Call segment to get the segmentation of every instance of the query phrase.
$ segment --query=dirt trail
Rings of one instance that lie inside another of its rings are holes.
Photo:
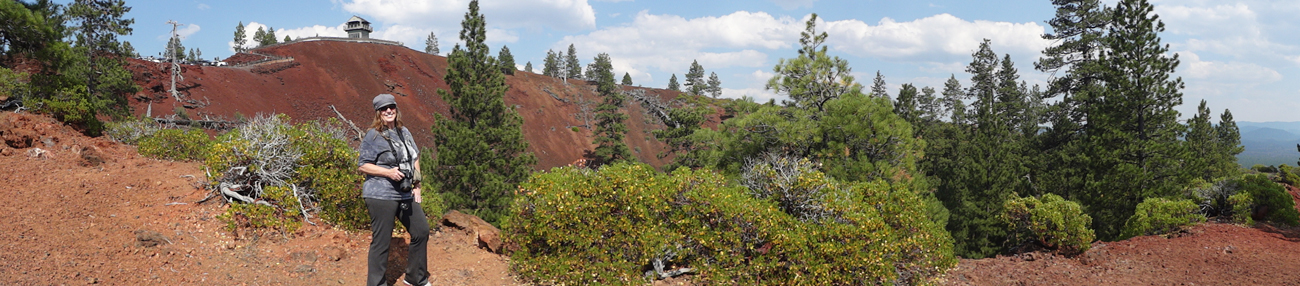
[[[222,229],[223,224],[215,217],[226,209],[219,203],[195,204],[209,193],[196,187],[206,178],[199,164],[153,160],[139,156],[134,148],[99,138],[86,138],[46,117],[0,112],[0,136],[8,143],[0,146],[0,202],[0,285],[52,285],[77,284],[140,285],[363,285],[366,249],[369,241],[369,232],[350,232],[327,227],[306,225],[303,229],[288,235],[273,234],[237,239]],[[472,235],[452,228],[444,228],[433,235],[429,246],[430,266],[434,285],[517,285],[509,273],[507,258],[477,248]],[[404,263],[405,239],[395,238],[392,261]],[[94,158],[104,161],[93,166]]]

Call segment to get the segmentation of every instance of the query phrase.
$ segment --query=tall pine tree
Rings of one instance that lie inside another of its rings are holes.
[[[247,44],[246,31],[244,24],[243,25],[241,20],[237,26],[233,36],[234,49],[236,53],[244,52],[248,49],[244,46]]]
[[[704,95],[707,87],[704,76],[704,69],[697,61],[693,61],[688,71],[685,75],[685,86],[688,93],[695,95]]]
[[[1161,45],[1158,33],[1164,31],[1164,25],[1153,12],[1153,6],[1145,0],[1123,0],[1113,9],[1113,24],[1107,28],[1104,51],[1098,59],[1103,69],[1101,75],[1104,82],[1102,99],[1094,102],[1086,109],[1089,114],[1086,124],[1087,146],[1086,153],[1094,156],[1089,173],[1093,179],[1084,187],[1086,208],[1092,213],[1097,236],[1102,239],[1118,239],[1120,229],[1139,203],[1146,198],[1174,196],[1186,183],[1179,174],[1180,162],[1185,156],[1182,143],[1177,139],[1182,135],[1184,126],[1178,122],[1179,113],[1174,108],[1182,103],[1182,80],[1171,77],[1179,63],[1176,55],[1168,56],[1168,45]]]
[[[873,80],[873,84],[871,88],[871,92],[873,96],[879,97],[883,97],[888,98],[889,96],[887,90],[885,81],[881,72],[878,70],[876,75]]]
[[[516,69],[514,58],[507,46],[503,46],[501,50],[500,50],[497,58],[499,62],[500,68],[503,73],[507,75],[513,75],[517,68]]]
[[[426,39],[426,44],[425,51],[426,53],[435,55],[440,54],[439,43],[434,32],[430,32]]]
[[[598,93],[604,100],[597,108],[596,120],[597,119],[593,143],[597,146],[594,152],[595,157],[594,166],[601,166],[627,160],[637,160],[623,140],[627,132],[624,122],[628,116],[620,111],[625,105],[625,96],[620,92],[614,80],[611,61],[608,54],[601,53],[595,57],[592,66]]]
[[[630,78],[630,74],[625,72],[625,74],[622,79],[621,84],[622,85],[629,86],[633,85],[633,82],[631,76]]]
[[[522,118],[510,107],[505,104],[503,97],[508,88],[498,62],[491,57],[486,41],[485,22],[476,0],[469,3],[469,11],[465,14],[459,38],[464,42],[464,49],[458,43],[448,56],[448,69],[444,78],[450,90],[438,90],[438,94],[449,106],[450,119],[435,113],[435,123],[432,129],[438,151],[433,163],[425,165],[425,173],[432,177],[437,190],[441,191],[450,209],[464,210],[494,224],[505,214],[518,184],[527,179],[536,161],[535,156],[527,151],[528,143],[522,135]]]
[[[681,91],[677,78],[675,74],[672,74],[672,75],[669,80],[667,87],[668,90],[679,91]]]
[[[854,86],[845,83],[854,81],[847,60],[826,55],[827,47],[823,45],[827,36],[825,32],[817,32],[815,22],[817,17],[814,13],[806,24],[805,31],[801,32],[800,47],[797,58],[789,59],[781,59],[773,70],[776,75],[768,81],[766,88],[775,92],[788,94],[793,105],[802,108],[823,111],[825,103],[849,92]]]
[[[716,99],[720,97],[722,93],[722,89],[720,86],[721,83],[720,80],[715,72],[711,72],[709,78],[707,82],[708,85],[706,90],[709,96]]]
[[[572,79],[581,79],[583,75],[582,67],[576,54],[576,50],[573,44],[570,44],[567,53],[564,57],[564,66],[565,70],[564,77]]]

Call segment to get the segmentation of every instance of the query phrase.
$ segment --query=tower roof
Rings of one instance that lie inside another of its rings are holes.
[[[371,23],[364,19],[354,15],[350,19],[349,18],[347,22],[351,23],[352,22],[360,22],[366,24],[367,24]]]

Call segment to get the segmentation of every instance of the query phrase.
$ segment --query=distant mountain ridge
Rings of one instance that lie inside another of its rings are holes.
[[[1249,167],[1256,164],[1271,165],[1278,165],[1285,164],[1295,166],[1300,158],[1300,153],[1295,146],[1300,143],[1300,122],[1237,122],[1240,131],[1242,144],[1246,149],[1238,156],[1238,161],[1242,166]]]

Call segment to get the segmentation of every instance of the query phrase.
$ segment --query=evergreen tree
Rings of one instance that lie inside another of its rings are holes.
[[[438,90],[438,94],[449,106],[450,119],[435,113],[435,123],[432,129],[437,148],[436,159],[424,166],[424,173],[434,178],[435,189],[441,192],[450,209],[459,209],[478,216],[491,223],[498,224],[508,208],[518,184],[527,179],[536,161],[535,156],[527,151],[528,143],[524,139],[521,127],[524,121],[514,110],[505,104],[503,97],[508,88],[499,65],[492,57],[486,43],[485,19],[479,12],[478,1],[470,1],[469,10],[464,16],[460,38],[465,46],[456,45],[448,56],[448,66],[444,80],[451,90]]]
[[[708,82],[707,92],[711,97],[716,99],[720,97],[722,93],[722,89],[720,86],[720,80],[715,72],[711,72]]]
[[[1168,46],[1160,43],[1158,33],[1164,30],[1164,25],[1152,11],[1154,6],[1144,0],[1123,0],[1112,10],[1112,25],[1107,26],[1103,51],[1098,58],[1102,85],[1096,87],[1098,99],[1083,108],[1087,115],[1083,153],[1091,156],[1087,173],[1090,179],[1082,189],[1082,200],[1093,218],[1097,237],[1104,240],[1119,238],[1119,231],[1140,202],[1146,198],[1175,196],[1187,182],[1179,169],[1185,154],[1184,145],[1177,139],[1184,133],[1184,126],[1178,122],[1179,113],[1173,108],[1182,103],[1181,90],[1183,86],[1180,78],[1170,78],[1179,62],[1176,55],[1172,57],[1167,56]]]
[[[284,39],[280,42],[287,43],[292,41],[292,40],[289,35],[285,35]]]
[[[531,61],[527,61],[525,67],[525,72],[533,73],[533,67],[531,63]]]
[[[622,79],[621,84],[622,85],[629,86],[633,85],[632,79],[630,76],[630,74],[625,72],[625,74]]]
[[[942,102],[946,109],[950,111],[950,122],[957,124],[962,124],[966,122],[966,106],[964,102],[966,98],[964,89],[959,81],[955,79],[955,75],[950,75],[950,79],[945,82],[945,86],[942,92],[943,97]]]
[[[544,75],[552,77],[560,77],[560,73],[564,72],[561,66],[561,62],[558,55],[551,50],[547,50],[547,55],[544,60],[543,73]]]
[[[1188,132],[1184,136],[1188,151],[1188,156],[1183,163],[1183,169],[1188,172],[1187,177],[1194,179],[1200,179],[1205,182],[1212,182],[1219,175],[1211,168],[1219,150],[1218,135],[1210,120],[1210,111],[1205,100],[1201,100],[1197,110],[1197,114],[1187,121]]]
[[[96,114],[108,115],[113,118],[121,118],[130,114],[130,109],[125,98],[141,90],[132,79],[132,73],[124,68],[126,64],[123,57],[131,56],[131,51],[119,41],[119,37],[132,34],[134,19],[123,18],[132,10],[121,0],[75,0],[67,6],[65,15],[69,21],[68,30],[73,41],[73,51],[76,55],[73,59],[76,64],[69,65],[65,72],[75,77],[80,85],[85,85],[82,91],[89,102],[80,106],[63,104],[55,108],[68,108],[68,113],[80,114],[72,120],[65,116],[62,119],[80,127],[88,134],[97,136],[101,126],[98,119],[92,117]]]
[[[625,160],[637,160],[623,140],[626,134],[627,129],[624,123],[628,116],[620,111],[624,106],[625,96],[619,91],[614,79],[611,61],[607,53],[601,53],[594,58],[593,67],[596,78],[592,79],[597,83],[597,92],[603,98],[603,102],[597,109],[596,117],[597,121],[593,143],[598,146],[594,150],[595,160],[595,167],[614,163]]]
[[[266,40],[267,34],[264,28],[265,27],[259,27],[257,31],[254,33],[253,40],[259,47],[265,45]]]
[[[904,83],[901,87],[897,97],[894,103],[894,113],[914,126],[921,124],[921,113],[918,90],[911,83]]]
[[[264,41],[260,44],[263,46],[275,45],[275,44],[279,43],[273,27],[268,27],[267,32],[266,30],[264,37]]]
[[[801,34],[799,55],[793,59],[781,59],[774,68],[775,76],[768,81],[766,88],[778,93],[784,93],[788,95],[793,105],[802,108],[822,111],[826,102],[836,98],[854,88],[861,88],[845,83],[854,82],[847,60],[826,55],[827,46],[823,46],[827,34],[823,32],[817,33],[815,26],[816,14],[813,14],[806,24],[806,29]]]
[[[426,46],[424,51],[429,54],[437,55],[440,54],[439,45],[438,41],[434,33],[435,32],[430,32],[426,39]]]
[[[498,59],[502,72],[507,75],[513,75],[517,68],[515,64],[514,58],[510,52],[507,46],[503,46],[499,52]]]
[[[705,95],[707,87],[704,77],[704,70],[702,66],[698,64],[698,61],[693,61],[688,71],[685,75],[685,86],[687,92],[693,95]]]
[[[938,151],[960,167],[954,170],[944,172],[938,179],[942,182],[938,188],[939,196],[951,212],[947,227],[955,239],[954,250],[958,255],[970,258],[988,257],[1003,250],[1008,228],[999,218],[1003,211],[1002,203],[1019,193],[1027,194],[1031,193],[1026,177],[1028,170],[1024,152],[1026,139],[1011,127],[1014,119],[1019,116],[1014,109],[1005,107],[1018,104],[1003,100],[1014,97],[1005,95],[1002,88],[1007,86],[1016,87],[1015,81],[1018,77],[1012,64],[1000,60],[991,49],[990,41],[985,40],[972,56],[973,60],[965,70],[973,76],[966,96],[975,99],[972,105],[973,115],[969,122],[970,126],[959,129],[968,133],[960,137],[971,140],[951,143],[951,150]]]
[[[580,64],[579,60],[576,54],[576,50],[573,44],[570,44],[564,61],[565,72],[564,74],[566,78],[581,79],[583,74],[582,68]]]
[[[245,52],[247,48],[245,46],[247,43],[246,34],[246,30],[244,25],[241,20],[237,26],[234,35],[234,49],[236,53]]]
[[[677,78],[675,74],[674,74],[670,77],[667,89],[675,91],[681,91],[680,88]]]
[[[202,54],[201,49],[197,48],[194,49],[194,54],[193,59],[196,60],[202,60]]]
[[[194,61],[198,59],[197,55],[195,53],[193,48],[190,48],[186,57],[187,61]]]
[[[164,51],[164,56],[168,58],[174,58],[178,62],[182,62],[187,60],[187,56],[185,52],[185,48],[178,37],[171,37],[168,42],[168,49]]]
[[[873,81],[871,92],[873,96],[880,97],[889,98],[887,91],[886,84],[884,80],[883,76],[878,69],[876,76]]]
[[[1215,128],[1216,142],[1219,146],[1215,155],[1219,157],[1214,163],[1213,169],[1217,172],[1218,177],[1229,177],[1237,175],[1240,171],[1241,167],[1237,160],[1236,156],[1243,152],[1244,148],[1241,144],[1239,129],[1230,110],[1225,109],[1220,116],[1220,122]]]

